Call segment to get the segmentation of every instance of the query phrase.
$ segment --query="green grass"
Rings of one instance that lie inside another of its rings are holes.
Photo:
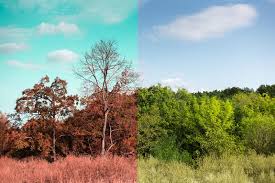
[[[241,155],[238,156],[234,155],[225,155],[217,159],[215,156],[209,156],[197,162],[197,168],[190,166],[180,162],[172,161],[167,162],[158,160],[154,158],[143,159],[139,159],[138,166],[138,182],[143,183],[167,183],[171,182],[176,183],[275,183],[275,155],[266,157],[259,155],[252,154],[247,156]]]

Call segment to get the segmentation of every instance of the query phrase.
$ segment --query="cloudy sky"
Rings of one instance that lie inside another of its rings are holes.
[[[191,91],[221,89],[228,87],[234,86],[256,88],[261,84],[275,84],[275,35],[274,37],[275,24],[274,20],[275,14],[275,0],[168,0],[146,0],[140,9],[139,16],[139,68],[143,74],[144,85],[150,85],[154,83],[160,83],[164,85],[168,85],[174,88],[180,87],[184,87]]]
[[[15,106],[15,102],[23,90],[31,87],[40,80],[40,78],[47,74],[52,80],[57,76],[68,81],[69,93],[79,93],[81,86],[81,81],[76,78],[72,71],[72,67],[77,64],[85,52],[88,51],[93,43],[101,39],[113,39],[117,40],[121,54],[133,62],[137,62],[137,1],[105,0],[16,0],[12,1],[0,0],[0,82],[1,86],[0,91],[0,111],[11,112]]]
[[[41,77],[47,74],[52,78],[58,76],[68,81],[69,93],[80,93],[81,83],[72,73],[72,67],[78,63],[85,51],[87,51],[94,42],[101,39],[116,39],[119,44],[121,54],[136,64],[141,75],[143,87],[158,83],[169,86],[173,88],[184,87],[191,91],[222,89],[233,86],[256,88],[261,84],[275,84],[275,38],[274,34],[275,0],[155,0],[145,0],[137,2],[137,0],[18,0],[9,1],[0,0],[0,81],[1,85],[0,94],[0,111],[11,112],[15,105],[15,101],[24,89],[32,87]]]

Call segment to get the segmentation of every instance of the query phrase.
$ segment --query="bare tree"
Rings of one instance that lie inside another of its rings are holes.
[[[134,84],[137,79],[138,75],[132,70],[131,65],[128,61],[121,57],[117,49],[117,45],[115,41],[105,41],[101,40],[94,45],[89,52],[85,53],[84,58],[81,62],[78,68],[74,70],[75,74],[85,82],[85,86],[89,85],[92,90],[92,95],[97,97],[102,103],[103,108],[104,120],[102,132],[102,137],[101,154],[104,155],[106,150],[106,131],[108,120],[108,114],[110,111],[109,105],[110,97],[114,94],[126,92],[130,92],[135,85]]]

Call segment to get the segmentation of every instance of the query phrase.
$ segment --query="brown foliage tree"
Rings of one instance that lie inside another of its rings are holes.
[[[21,97],[16,101],[16,105],[15,109],[18,115],[25,118],[27,117],[27,121],[21,129],[23,137],[25,135],[23,142],[25,143],[23,149],[31,151],[33,156],[38,154],[43,157],[48,157],[52,154],[52,159],[55,160],[56,158],[56,144],[57,138],[60,132],[60,126],[59,122],[64,120],[73,115],[76,108],[76,103],[78,100],[78,96],[68,96],[66,87],[68,82],[57,77],[49,86],[49,77],[45,75],[38,84],[35,84],[33,88],[24,90]]]
[[[110,151],[117,154],[126,156],[131,155],[136,155],[137,131],[137,105],[136,96],[134,93],[130,95],[126,94],[115,93],[110,101],[110,119],[108,122],[108,141],[109,147],[107,151]]]
[[[106,149],[106,153],[110,153],[118,155],[122,155],[127,156],[136,154],[136,135],[137,125],[136,114],[137,112],[136,97],[133,93],[132,95],[116,93],[109,101],[110,112],[106,130],[106,140],[105,142],[108,149]],[[64,126],[64,134],[69,138],[67,142],[68,148],[68,152],[72,152],[75,154],[87,154],[96,155],[101,154],[101,150],[102,130],[103,126],[104,114],[100,105],[101,101],[96,98],[90,97],[86,99],[87,104],[86,108],[80,111],[76,112],[74,116],[65,121]]]

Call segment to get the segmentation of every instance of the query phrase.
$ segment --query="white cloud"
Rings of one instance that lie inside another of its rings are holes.
[[[22,43],[2,43],[4,44],[0,44],[0,54],[9,54],[22,51],[26,50],[29,47],[26,44]]]
[[[42,67],[43,66],[31,63],[22,63],[21,61],[15,60],[10,60],[6,62],[7,64],[13,67],[20,68],[20,69],[35,70],[41,69]]]
[[[209,38],[222,36],[227,32],[235,30],[244,27],[246,27],[253,24],[255,19],[257,15],[256,9],[252,6],[247,4],[234,4],[236,5],[214,6],[210,7],[196,14],[188,16],[182,16],[177,18],[173,21],[166,25],[161,25],[153,27],[154,30],[157,35],[167,37],[184,40],[188,40],[197,41]]]
[[[28,39],[32,36],[36,35],[55,34],[61,34],[68,35],[80,33],[80,29],[79,28],[76,24],[72,24],[64,22],[61,22],[57,24],[52,24],[43,22],[37,26],[28,28],[17,27],[13,26],[0,27],[0,38],[1,42],[8,41],[23,41]]]
[[[161,83],[160,84],[164,86],[168,86],[172,88],[173,90],[177,90],[177,89],[186,87],[186,83],[183,81],[184,80],[178,77],[174,77],[176,78],[170,78],[161,80]]]
[[[47,60],[51,62],[66,63],[70,63],[75,61],[79,58],[78,54],[77,54],[72,51],[65,49],[61,49],[63,50],[56,50],[49,53],[48,52],[47,59]]]
[[[89,21],[98,22],[106,24],[114,24],[119,23],[126,19],[133,11],[138,6],[137,1],[133,0],[93,0],[89,1],[85,0],[77,0],[79,1],[74,1],[75,5],[74,3],[75,8],[79,10],[77,13],[56,16],[58,20],[76,21],[84,21],[82,22]]]
[[[48,23],[42,22],[37,28],[38,33],[41,34],[56,34],[61,33],[66,35],[69,34],[73,34],[81,32],[76,24],[71,24],[63,22],[60,22],[60,23],[56,25]]]
[[[4,27],[0,27],[0,39],[1,41],[5,41],[16,40],[16,41],[20,40],[24,40],[28,39],[28,38],[32,33],[32,29],[24,28],[20,28],[12,26],[8,26]]]

